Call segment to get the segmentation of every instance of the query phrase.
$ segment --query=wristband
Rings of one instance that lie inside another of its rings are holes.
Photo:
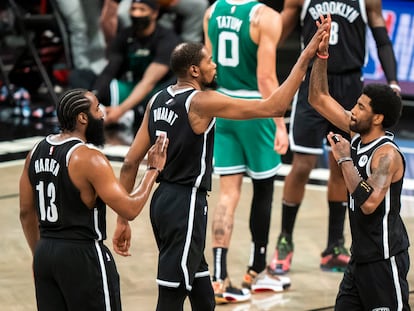
[[[318,58],[323,59],[328,59],[329,57],[329,53],[325,55],[319,54],[319,52],[316,53],[316,54]]]
[[[354,191],[351,195],[355,202],[356,206],[362,206],[372,193],[373,189],[365,180],[361,180]]]
[[[158,173],[159,175],[161,172],[161,170],[157,168],[152,166],[148,166],[147,168],[147,172],[149,170],[156,170]]]
[[[393,84],[389,84],[389,88],[390,87],[393,89],[398,90],[396,91],[401,92],[401,87],[399,85],[395,84],[391,83]]]
[[[344,162],[348,161],[352,161],[354,160],[350,157],[343,157],[339,159],[338,158],[337,163],[338,165],[342,164]]]

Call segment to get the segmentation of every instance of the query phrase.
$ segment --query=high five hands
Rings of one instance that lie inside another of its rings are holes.
[[[322,14],[320,17],[320,21],[316,21],[316,24],[318,28],[325,24],[327,25],[326,32],[323,37],[319,44],[319,46],[317,52],[318,57],[323,58],[328,58],[329,54],[328,52],[331,23],[331,17],[329,13],[325,18]]]

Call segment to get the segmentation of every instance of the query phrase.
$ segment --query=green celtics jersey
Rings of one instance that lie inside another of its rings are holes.
[[[261,97],[258,90],[256,70],[257,66],[257,53],[258,45],[251,40],[250,35],[250,21],[255,10],[262,4],[255,0],[236,1],[228,0],[218,0],[212,8],[208,26],[208,35],[212,44],[212,53],[213,59],[217,65],[217,81],[220,91],[234,97],[239,97],[256,98]]]

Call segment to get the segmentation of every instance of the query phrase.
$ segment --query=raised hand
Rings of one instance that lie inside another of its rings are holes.
[[[328,24],[327,35],[324,35],[322,39],[319,44],[317,52],[318,53],[320,57],[328,57],[329,55],[328,51],[329,47],[330,28],[331,22],[331,17],[329,13],[326,18],[323,16],[320,17],[321,21],[316,21],[316,25],[319,27],[323,25],[323,23],[327,22]]]
[[[321,22],[317,21],[316,24],[318,28],[311,40],[303,51],[303,53],[305,53],[312,57],[319,51],[320,45],[328,44],[329,42],[329,37],[331,22],[331,18],[329,14],[325,19],[322,15],[321,18]]]

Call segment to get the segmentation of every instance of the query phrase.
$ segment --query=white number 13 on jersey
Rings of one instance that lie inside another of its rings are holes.
[[[45,189],[44,182],[40,181],[38,185],[36,185],[36,189],[38,193],[39,204],[40,214],[40,219],[43,221],[56,222],[58,219],[58,215],[57,208],[55,204],[56,194],[55,186],[52,182],[47,185],[47,189]]]

